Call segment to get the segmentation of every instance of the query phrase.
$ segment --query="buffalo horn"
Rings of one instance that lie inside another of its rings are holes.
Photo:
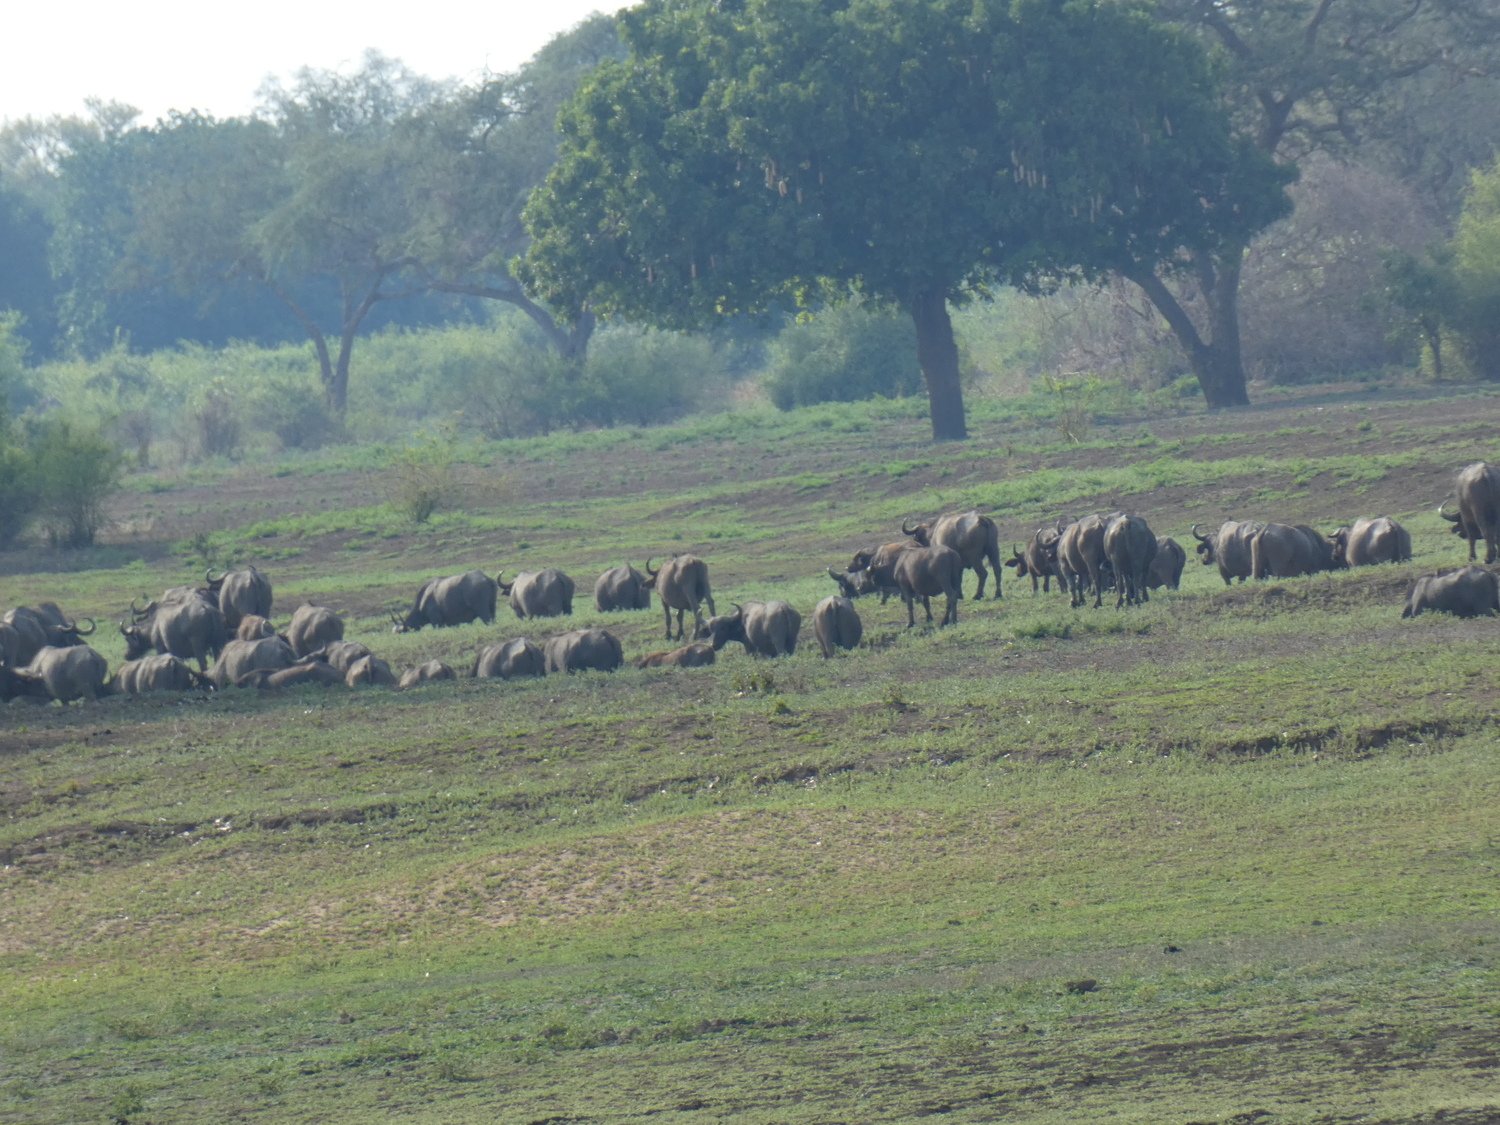
[[[734,606],[735,612],[735,616],[739,617],[743,616],[743,611],[742,606],[738,603],[730,603]]]
[[[129,636],[129,629],[124,621],[122,619],[119,625],[119,630],[122,636],[123,635]]]
[[[1448,502],[1446,498],[1436,511],[1441,517],[1449,522],[1458,523],[1462,514],[1448,515],[1446,509]]]
[[[651,566],[651,557],[648,557],[645,565],[648,575],[654,577],[659,573],[659,569],[653,570]]]
[[[1209,537],[1199,534],[1197,529],[1199,525],[1195,523],[1191,528],[1191,534],[1201,542],[1205,543],[1209,542]]]
[[[906,520],[903,520],[902,528],[903,534],[910,536],[920,529],[920,525],[916,528],[908,528]]]
[[[827,567],[827,572],[829,576],[837,581],[840,577],[831,566]]]
[[[145,615],[146,611],[137,608],[133,598],[130,608],[133,617],[138,620],[140,618]]]
[[[72,631],[76,632],[78,636],[87,636],[91,635],[95,632],[97,625],[94,619],[90,617],[84,619],[89,621],[89,629],[83,630],[78,628],[75,621],[72,626]]]

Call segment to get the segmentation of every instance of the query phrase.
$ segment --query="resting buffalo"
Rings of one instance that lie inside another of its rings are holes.
[[[975,600],[981,600],[987,577],[986,560],[991,564],[995,577],[993,598],[1001,598],[1001,561],[997,526],[993,520],[974,511],[944,515],[909,528],[904,521],[901,529],[921,547],[944,546],[958,553],[963,569],[973,569],[979,577]]]
[[[223,616],[228,630],[234,633],[244,617],[251,615],[269,618],[271,614],[273,591],[270,581],[251,564],[244,568],[213,578],[211,571],[206,575],[207,589]]]
[[[223,688],[236,684],[247,673],[262,669],[273,671],[289,667],[296,662],[296,655],[288,643],[280,636],[251,641],[232,640],[228,642],[208,675],[217,687]]]
[[[628,563],[602,573],[596,581],[594,589],[594,602],[596,610],[603,612],[623,610],[649,609],[651,605],[651,590],[644,575]]]
[[[1448,573],[1418,578],[1411,587],[1402,614],[1403,618],[1415,617],[1424,612],[1444,612],[1460,617],[1492,616],[1500,613],[1500,581],[1493,572],[1473,565]]]
[[[1210,537],[1199,534],[1197,523],[1192,526],[1191,533],[1198,542],[1196,550],[1203,565],[1216,564],[1227,587],[1235,578],[1242,582],[1253,573],[1251,543],[1263,526],[1255,521],[1227,521]]]
[[[562,672],[571,673],[590,669],[611,673],[623,665],[623,655],[620,643],[613,635],[600,628],[588,628],[564,633],[550,638],[544,644],[544,666],[548,673]]]
[[[210,659],[217,657],[228,640],[223,616],[217,608],[196,597],[162,603],[153,602],[137,613],[132,625],[120,624],[120,632],[125,638],[127,660],[138,660],[151,651],[196,660],[200,671],[207,671]]]
[[[418,630],[425,626],[448,627],[466,624],[477,619],[489,625],[494,621],[498,584],[477,569],[462,574],[428,580],[418,591],[413,607],[404,620],[393,614],[394,632],[404,632]]]
[[[1181,577],[1185,566],[1186,556],[1185,549],[1173,539],[1167,536],[1157,536],[1157,552],[1147,576],[1146,584],[1149,589],[1156,589],[1165,586],[1173,590],[1179,589]]]
[[[520,677],[537,677],[545,675],[545,663],[542,650],[526,638],[517,638],[501,644],[491,644],[481,649],[470,674],[472,678],[495,678],[508,679]]]
[[[394,689],[398,687],[398,680],[388,663],[383,659],[367,653],[350,663],[344,673],[344,682],[351,688],[361,686],[380,686]]]
[[[247,672],[236,681],[236,686],[268,690],[307,685],[328,686],[344,683],[344,676],[324,660],[306,659],[286,668],[275,670],[262,668]]]
[[[359,660],[372,655],[371,651],[364,643],[339,640],[333,640],[312,654],[326,661],[342,675],[347,674],[352,666]]]
[[[0,622],[11,627],[5,639],[9,662],[16,667],[27,665],[43,647],[65,648],[82,644],[82,637],[92,635],[96,627],[90,618],[88,629],[81,629],[74,620],[68,619],[54,602],[45,602],[35,607],[15,607],[0,617]]]
[[[212,681],[193,669],[180,657],[169,654],[158,654],[125,663],[118,670],[108,686],[111,693],[138,694],[154,691],[169,691],[182,692],[214,688]]]
[[[928,624],[933,620],[930,604],[930,597],[945,596],[947,606],[939,626],[958,623],[957,604],[960,599],[963,568],[958,553],[941,545],[928,547],[910,547],[896,558],[893,570],[893,578],[908,611],[908,628],[915,627],[914,605],[917,598],[922,601]]]
[[[1334,566],[1338,568],[1408,561],[1412,558],[1410,535],[1399,523],[1386,517],[1378,517],[1371,519],[1360,519],[1350,527],[1340,527],[1329,537],[1333,545]]]
[[[1251,540],[1251,573],[1255,578],[1275,577],[1280,578],[1311,574],[1334,569],[1333,543],[1310,526],[1272,523],[1263,526]]]
[[[298,658],[304,657],[342,638],[344,633],[344,623],[336,613],[327,607],[304,603],[294,612],[285,637]]]
[[[716,654],[712,644],[695,642],[674,650],[651,653],[638,658],[633,662],[636,668],[680,667],[703,667],[716,663]]]
[[[1448,515],[1445,504],[1439,507],[1439,514],[1454,524],[1454,533],[1462,535],[1468,541],[1470,562],[1476,559],[1476,541],[1482,537],[1486,543],[1486,565],[1495,562],[1500,545],[1500,471],[1482,461],[1468,466],[1459,472],[1456,483],[1459,510],[1456,515]]]
[[[404,690],[425,683],[443,680],[456,680],[456,675],[452,667],[434,658],[418,666],[406,669],[399,678],[398,688]]]
[[[79,644],[65,647],[46,646],[39,651],[24,670],[16,675],[24,675],[41,684],[47,696],[62,703],[67,703],[77,699],[96,700],[107,693],[108,663],[105,657],[87,645]],[[33,689],[26,694],[36,694]]]
[[[1149,600],[1148,578],[1158,550],[1157,538],[1145,520],[1139,517],[1121,513],[1113,516],[1106,524],[1103,541],[1104,550],[1114,573],[1117,592],[1117,609],[1126,604],[1138,605]]]
[[[704,620],[699,606],[706,601],[710,615],[717,613],[710,586],[707,565],[703,560],[691,555],[681,555],[668,560],[657,570],[651,569],[651,560],[647,558],[646,567],[649,577],[644,581],[648,590],[654,589],[664,609],[666,628],[665,639],[673,639],[671,615],[674,608],[677,613],[677,639],[683,639],[684,613],[691,610],[695,619],[695,633],[702,627]]]
[[[243,640],[254,640],[275,635],[275,628],[268,618],[258,615],[247,615],[242,617],[234,632],[234,639]]]
[[[556,568],[549,567],[537,572],[521,572],[509,586],[501,582],[498,575],[496,581],[499,591],[508,595],[510,606],[517,617],[522,619],[571,615],[575,585],[572,579]]]
[[[742,644],[748,654],[769,657],[789,655],[795,652],[801,625],[801,616],[790,604],[781,601],[759,602],[751,601],[742,605],[736,604],[734,613],[710,618],[698,632],[697,639],[709,641],[716,652],[735,640]]]
[[[1058,569],[1069,590],[1072,607],[1078,608],[1085,604],[1087,591],[1092,588],[1096,594],[1095,607],[1100,607],[1109,564],[1104,545],[1104,533],[1109,522],[1118,512],[1107,515],[1091,514],[1068,525],[1060,535],[1057,552]]]
[[[820,601],[813,611],[814,632],[821,650],[825,658],[831,658],[837,648],[852,650],[858,646],[863,636],[862,622],[851,600],[846,597],[832,596]]]

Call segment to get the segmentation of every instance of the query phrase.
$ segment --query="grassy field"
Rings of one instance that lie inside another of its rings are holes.
[[[781,596],[808,613],[854,550],[898,537],[901,519],[978,505],[1014,543],[1054,516],[1126,506],[1190,547],[1189,526],[1249,517],[1334,526],[1362,515],[1395,515],[1414,532],[1412,564],[1230,587],[1191,557],[1183,588],[1130,611],[1081,609],[1009,580],[1002,601],[962,602],[957,628],[906,630],[904,608],[862,601],[867,645],[827,662],[812,643],[774,663],[729,650],[709,669],[436,685],[406,693],[323,691],[125,699],[0,711],[0,1122],[55,1122],[734,1122],[815,1125],[938,1118],[963,1122],[1488,1122],[1500,1120],[1500,773],[1496,743],[1497,623],[1398,616],[1410,577],[1464,561],[1435,510],[1462,464],[1492,457],[1500,393],[1332,390],[1225,415],[1113,416],[1069,444],[1036,412],[980,404],[969,443],[934,448],[909,402],[724,416],[682,426],[497,443],[467,449],[468,504],[417,528],[384,507],[383,453],[369,448],[133,479],[118,511],[119,540],[78,557],[29,552],[0,557],[5,604],[51,600],[101,621],[96,646],[117,662],[123,607],[212,563],[252,559],[276,582],[278,618],[309,599],[343,611],[350,631],[399,666],[437,656],[467,671],[478,643],[553,630],[518,620],[392,636],[387,615],[435,573],[563,566],[586,591],[603,568],[691,550],[709,561],[719,602]],[[607,624],[633,656],[663,646],[660,610],[600,616],[581,594],[569,626]]]

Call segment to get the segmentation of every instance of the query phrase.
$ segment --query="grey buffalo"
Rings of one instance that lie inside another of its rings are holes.
[[[370,649],[361,642],[334,640],[312,654],[326,661],[342,675],[346,675],[357,661],[373,655]]]
[[[479,620],[488,625],[494,621],[498,587],[496,582],[477,569],[463,574],[431,579],[419,589],[412,608],[404,619],[392,614],[396,632],[416,631],[427,625],[437,627],[452,627]]]
[[[1221,525],[1212,537],[1199,534],[1197,523],[1192,526],[1191,533],[1198,542],[1196,550],[1204,566],[1216,564],[1226,585],[1230,585],[1236,579],[1242,582],[1253,573],[1251,543],[1263,526],[1256,521],[1227,521]]]
[[[1484,462],[1479,462],[1468,466],[1459,472],[1456,481],[1458,512],[1454,515],[1448,515],[1446,502],[1439,509],[1439,514],[1454,524],[1454,532],[1461,535],[1468,541],[1470,562],[1476,559],[1476,542],[1480,537],[1486,541],[1486,565],[1495,562],[1500,545],[1500,471]]]
[[[1339,568],[1409,561],[1412,556],[1410,535],[1399,523],[1387,517],[1359,519],[1352,526],[1339,528],[1329,537],[1333,545],[1335,567]]]
[[[216,658],[225,646],[228,639],[223,615],[217,608],[196,597],[174,601],[150,603],[129,625],[121,623],[120,632],[125,638],[127,660],[137,660],[152,651],[197,661],[200,671],[206,671],[210,660]]]
[[[1319,532],[1306,525],[1290,525],[1271,523],[1263,526],[1251,541],[1251,573],[1255,578],[1275,577],[1280,578],[1311,574],[1334,569],[1333,544]]]
[[[1104,544],[1105,529],[1117,513],[1107,515],[1093,514],[1084,517],[1067,526],[1059,538],[1057,556],[1059,570],[1068,587],[1072,606],[1076,608],[1085,604],[1087,591],[1091,588],[1095,591],[1095,608],[1101,606],[1109,564]]]
[[[900,596],[900,590],[895,581],[895,562],[902,554],[910,550],[920,549],[911,541],[903,540],[857,551],[842,576],[829,568],[828,573],[839,584],[842,595],[851,599],[864,594],[880,593],[882,606],[892,596]]]
[[[597,611],[604,612],[626,610],[647,609],[651,608],[651,589],[645,576],[628,563],[603,572],[596,581],[594,588],[594,604]]]
[[[456,680],[456,674],[450,666],[434,658],[422,664],[405,670],[399,678],[398,688],[404,690],[421,684],[443,680]]]
[[[716,653],[711,643],[694,642],[674,650],[650,653],[636,659],[633,664],[638,668],[683,667],[700,667],[712,665],[716,662]]]
[[[48,697],[64,704],[79,699],[96,700],[107,693],[108,663],[105,657],[87,645],[79,644],[65,647],[45,646],[35,655],[23,673],[35,683],[39,683]],[[27,694],[38,694],[33,690]]]
[[[575,585],[572,579],[556,568],[549,567],[535,572],[521,572],[510,585],[502,584],[497,576],[496,582],[499,591],[508,595],[509,604],[518,619],[571,615]]]
[[[801,615],[790,605],[784,601],[736,603],[734,613],[711,617],[698,632],[697,640],[710,642],[716,652],[728,643],[740,642],[748,654],[767,657],[789,655],[795,652],[801,625]]]
[[[331,608],[305,603],[294,612],[285,637],[298,658],[304,657],[342,638],[344,633],[344,622]]]
[[[1001,598],[1001,561],[997,526],[992,519],[974,511],[944,515],[909,528],[904,521],[901,530],[921,547],[945,546],[957,553],[963,569],[973,569],[979,577],[975,600],[982,599],[987,576],[985,563],[989,562],[994,572],[994,598]]]
[[[677,612],[677,626],[676,639],[684,638],[684,612],[692,611],[695,621],[695,632],[702,627],[704,620],[699,606],[706,602],[711,616],[716,613],[706,562],[692,555],[680,555],[667,560],[659,569],[653,570],[649,557],[646,563],[648,575],[645,585],[654,590],[664,609],[667,639],[673,639],[672,626],[672,611]]]
[[[1117,609],[1126,604],[1137,605],[1149,600],[1148,577],[1157,553],[1157,538],[1145,520],[1139,517],[1121,513],[1113,516],[1106,525],[1103,542],[1104,550],[1114,574],[1117,592]]]
[[[611,633],[599,628],[588,628],[564,633],[548,638],[544,647],[544,662],[547,673],[570,673],[587,670],[613,672],[623,664],[623,655],[620,643]]]
[[[1169,536],[1157,536],[1157,552],[1147,576],[1147,585],[1149,589],[1157,589],[1164,586],[1173,590],[1179,589],[1181,577],[1185,566],[1186,558],[1185,549]]]
[[[832,658],[838,648],[854,650],[863,638],[863,626],[857,610],[849,598],[840,596],[831,596],[818,603],[812,614],[814,633],[824,658]]]
[[[214,578],[210,572],[206,575],[207,589],[224,617],[227,630],[235,632],[244,616],[253,615],[269,618],[272,610],[273,590],[270,581],[252,565]]]
[[[269,619],[263,616],[253,614],[243,616],[234,630],[234,639],[243,640],[254,640],[275,635],[275,628]]]
[[[236,686],[264,690],[272,690],[307,685],[330,686],[344,683],[344,677],[334,668],[325,661],[316,659],[301,660],[289,667],[277,670],[257,669],[246,673],[236,681]]]
[[[503,643],[487,645],[479,652],[474,666],[470,674],[472,678],[498,678],[507,680],[520,677],[537,677],[545,675],[545,663],[542,649],[526,638],[516,638]]]
[[[289,643],[279,636],[251,641],[231,640],[225,646],[208,676],[221,689],[236,684],[248,673],[262,669],[274,671],[292,666],[297,658]]]
[[[963,568],[958,553],[941,545],[928,547],[912,547],[900,554],[894,563],[893,578],[908,611],[908,628],[915,627],[914,604],[920,598],[929,624],[933,619],[930,603],[931,596],[943,596],[946,600],[946,608],[939,627],[957,623]]]
[[[1426,612],[1444,612],[1460,617],[1492,616],[1500,614],[1500,580],[1490,570],[1473,565],[1448,573],[1418,578],[1409,590],[1402,617],[1411,618]]]
[[[394,689],[398,687],[398,680],[387,661],[369,653],[356,659],[348,665],[344,673],[344,682],[351,688],[361,686],[380,686]]]
[[[126,694],[139,694],[156,691],[184,692],[212,688],[214,684],[207,677],[195,671],[180,657],[169,654],[157,654],[125,663],[118,669],[109,686],[111,692]]]
[[[75,620],[67,618],[55,603],[45,602],[35,607],[15,607],[0,617],[0,623],[9,626],[4,641],[9,662],[16,667],[27,665],[43,647],[69,647],[83,644],[82,638],[91,635],[95,627],[91,618],[87,629],[80,628]]]

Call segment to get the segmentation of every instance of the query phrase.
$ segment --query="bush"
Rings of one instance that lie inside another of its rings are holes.
[[[1500,380],[1500,160],[1489,171],[1475,170],[1453,242],[1454,275],[1457,291],[1456,307],[1450,313],[1449,322],[1459,335],[1464,356],[1474,373],[1487,380]]]
[[[400,452],[393,458],[388,495],[389,502],[415,523],[425,523],[437,512],[455,504],[461,490],[453,468],[455,456],[451,432],[440,435],[418,433],[415,444]]]
[[[274,435],[282,449],[316,449],[338,437],[341,430],[340,422],[329,410],[326,398],[321,389],[306,379],[293,376],[281,376],[268,379],[260,385],[252,400],[251,411],[254,426]]]
[[[231,458],[237,455],[241,447],[242,433],[235,396],[225,384],[216,381],[201,391],[188,406],[186,417],[191,445],[201,457],[221,456]]]
[[[915,395],[922,389],[914,329],[908,319],[873,311],[857,304],[832,307],[807,320],[787,326],[769,346],[770,360],[764,386],[773,403],[782,410],[823,402],[864,400],[878,396],[893,398]]]
[[[27,425],[27,438],[36,497],[36,517],[45,536],[52,547],[77,548],[92,546],[98,533],[108,525],[107,502],[119,487],[124,463],[117,449],[96,430],[80,427],[64,420],[38,420]]]
[[[39,501],[34,466],[27,450],[17,445],[0,444],[0,551],[18,547],[20,538],[33,518]]]

